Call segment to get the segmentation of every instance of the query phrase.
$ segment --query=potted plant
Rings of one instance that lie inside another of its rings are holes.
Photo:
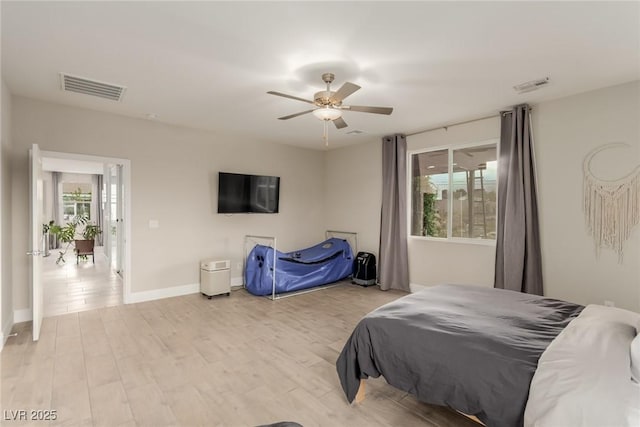
[[[50,247],[50,243],[49,239],[50,235],[50,228],[54,223],[53,219],[49,223],[43,224],[43,238],[42,236],[43,242],[43,250],[44,254],[43,255],[44,257],[48,257],[50,255],[49,251]]]
[[[95,237],[102,232],[100,228],[96,225],[90,224],[86,224],[82,234],[83,239],[74,239],[75,248],[75,252],[77,256],[77,260],[81,257],[86,259],[88,255],[92,255],[92,257],[95,264],[94,250],[95,242]]]
[[[94,245],[95,237],[103,231],[97,225],[89,224],[86,216],[80,215],[76,215],[72,220],[64,225],[55,224],[52,220],[49,224],[49,233],[54,234],[64,246],[60,252],[55,264],[66,263],[65,256],[72,243],[76,244],[74,250],[79,256],[85,256],[88,254],[92,254]],[[77,232],[78,226],[85,226],[81,234]]]

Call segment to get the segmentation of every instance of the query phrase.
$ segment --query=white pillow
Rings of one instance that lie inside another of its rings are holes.
[[[630,346],[631,366],[631,377],[635,382],[640,383],[640,321],[636,328],[636,336],[632,341]]]

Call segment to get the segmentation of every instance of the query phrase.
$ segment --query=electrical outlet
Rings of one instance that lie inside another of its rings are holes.
[[[605,306],[610,307],[615,307],[615,303],[614,302],[609,300],[605,300],[604,303]]]

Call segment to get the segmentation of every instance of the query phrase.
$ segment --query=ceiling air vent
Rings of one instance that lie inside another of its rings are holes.
[[[126,87],[114,84],[107,83],[62,73],[60,73],[61,85],[62,90],[99,97],[115,101],[121,101],[125,91]]]
[[[530,81],[514,86],[514,89],[519,93],[525,93],[533,91],[538,89],[543,86],[547,85],[549,82],[549,77],[539,79]]]

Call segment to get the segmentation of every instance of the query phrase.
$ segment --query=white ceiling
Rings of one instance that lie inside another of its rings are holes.
[[[310,114],[282,122],[276,118],[309,109],[309,104],[266,94],[270,89],[309,99],[325,86],[319,77],[326,71],[336,73],[335,89],[347,80],[362,86],[345,104],[395,107],[391,117],[346,111],[343,117],[350,126],[341,130],[329,129],[330,147],[339,147],[398,132],[410,133],[449,123],[481,117],[520,102],[534,103],[640,79],[640,2],[160,2],[2,2],[2,77],[13,94],[144,119],[150,114],[158,115],[158,121],[217,132],[226,135],[322,149],[322,123]],[[59,71],[128,87],[120,103],[59,90]],[[512,85],[547,76],[552,80],[548,87],[528,94],[515,94]],[[346,134],[354,130],[365,131],[359,135]]]

